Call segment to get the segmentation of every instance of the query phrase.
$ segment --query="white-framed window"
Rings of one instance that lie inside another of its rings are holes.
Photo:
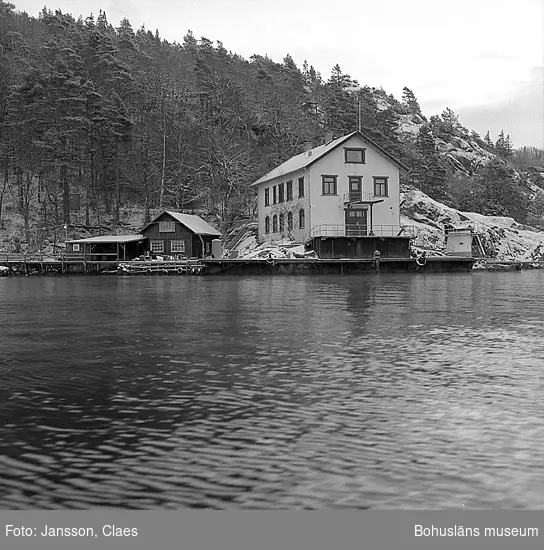
[[[172,254],[173,253],[185,253],[185,241],[183,240],[177,240],[175,241],[171,241],[170,245]]]
[[[73,247],[73,252],[80,252],[80,244],[74,244],[72,245]]]
[[[160,222],[159,223],[159,232],[162,233],[175,232],[175,222],[173,221],[162,221]]]
[[[337,176],[327,175],[322,175],[322,195],[337,195]]]
[[[379,176],[381,177],[373,177],[374,183],[374,196],[388,196],[388,177]]]
[[[163,253],[164,251],[164,241],[160,240],[154,240],[150,241],[150,249],[152,253]]]
[[[366,162],[365,155],[365,149],[359,148],[344,148],[345,158],[345,163],[350,163],[361,164]]]

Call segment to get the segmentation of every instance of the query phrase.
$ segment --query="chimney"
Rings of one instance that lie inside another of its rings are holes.
[[[313,143],[310,141],[306,141],[304,145],[304,152],[306,152],[310,151],[313,147]]]
[[[325,134],[324,143],[325,144],[327,144],[334,140],[334,136],[333,132],[328,132]]]

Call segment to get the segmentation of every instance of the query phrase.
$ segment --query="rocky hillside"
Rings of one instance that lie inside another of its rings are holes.
[[[417,236],[414,242],[415,247],[436,254],[445,254],[444,233],[444,225],[461,226],[470,225],[479,236],[485,252],[485,256],[497,260],[536,261],[544,259],[544,232],[517,223],[513,218],[493,216],[486,216],[472,212],[463,212],[446,206],[432,199],[417,189],[412,187],[404,190],[402,194],[401,224],[415,227]]]
[[[506,134],[482,137],[461,125],[456,114],[447,107],[440,116],[425,117],[413,92],[405,87],[400,98],[356,81],[336,64],[324,79],[307,61],[299,68],[288,53],[281,63],[257,54],[248,59],[227,50],[221,43],[187,33],[181,44],[171,44],[142,27],[135,31],[125,18],[117,28],[108,22],[105,13],[83,19],[45,8],[35,19],[0,0],[0,207],[0,250],[39,250],[63,240],[97,232],[125,232],[139,228],[158,210],[198,212],[222,231],[229,246],[241,226],[255,221],[256,203],[252,183],[269,170],[302,151],[307,141],[320,142],[331,132],[338,136],[360,129],[410,168],[402,181],[407,190],[413,187],[454,211],[470,211],[489,216],[513,217],[518,223],[544,227],[544,151],[528,151],[520,158]]]

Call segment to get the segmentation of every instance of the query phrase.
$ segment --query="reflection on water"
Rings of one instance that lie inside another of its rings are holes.
[[[180,278],[64,278],[0,279],[0,508],[177,508],[181,507],[288,508],[350,507],[355,508],[544,508],[543,416],[544,306],[539,299],[544,278],[541,272],[444,275],[371,275],[360,277]]]

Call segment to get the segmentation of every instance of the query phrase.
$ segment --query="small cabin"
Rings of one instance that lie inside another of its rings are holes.
[[[84,260],[91,261],[113,261],[111,262],[131,260],[143,254],[145,249],[145,238],[141,235],[106,235],[66,241],[66,254],[73,255],[80,255]]]
[[[212,241],[221,237],[221,233],[200,217],[196,215],[168,211],[164,211],[142,229],[141,233],[146,239],[146,252],[152,255],[165,255],[183,258],[202,258],[212,254]]]

